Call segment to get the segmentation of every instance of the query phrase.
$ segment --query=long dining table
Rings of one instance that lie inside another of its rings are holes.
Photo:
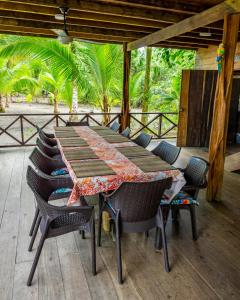
[[[74,184],[71,194],[68,200],[68,206],[81,205],[80,200],[80,196],[88,196],[117,189],[123,182],[143,182],[156,180],[168,177],[172,177],[173,181],[171,189],[165,191],[165,199],[171,200],[181,189],[185,183],[184,177],[180,171],[154,155],[149,151],[137,145],[132,141],[107,127],[101,126],[76,126],[74,127],[55,127],[55,136],[63,159]]]

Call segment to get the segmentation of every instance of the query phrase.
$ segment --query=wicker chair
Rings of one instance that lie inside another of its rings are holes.
[[[53,158],[60,159],[61,159],[61,155],[60,150],[56,147],[52,147],[43,142],[40,138],[37,138],[36,143],[36,144],[40,150],[48,156]]]
[[[67,121],[66,124],[66,126],[89,126],[89,122],[87,121],[81,121],[75,122],[71,121]]]
[[[110,129],[116,132],[119,130],[120,126],[120,124],[116,121],[112,123],[113,124],[109,126]]]
[[[54,134],[50,133],[47,133],[37,125],[34,126],[37,128],[38,132],[42,131],[46,137],[47,136],[49,138],[55,138]]]
[[[191,219],[192,235],[193,240],[197,240],[198,236],[197,231],[196,210],[195,209],[198,204],[197,199],[200,189],[203,189],[207,187],[207,180],[206,175],[208,171],[209,163],[205,160],[199,157],[192,156],[188,164],[185,169],[182,169],[186,181],[186,185],[182,189],[179,194],[175,196],[171,203],[172,217],[173,221],[177,221],[180,214],[181,209],[189,209]]]
[[[116,247],[118,267],[118,279],[119,283],[123,283],[122,272],[121,243],[121,233],[126,232],[126,233],[135,232],[146,232],[153,228],[160,228],[162,232],[162,240],[164,255],[165,270],[169,272],[169,267],[165,229],[165,224],[161,212],[163,212],[159,208],[160,200],[166,188],[170,188],[172,182],[172,178],[165,179],[151,182],[128,183],[124,183],[115,191],[110,194],[100,194],[99,201],[99,215],[98,238],[98,246],[101,246],[101,238],[102,216],[102,211],[108,211],[115,225],[116,237]]]
[[[125,128],[121,133],[122,136],[129,138],[130,134],[130,130],[131,131],[129,127]]]
[[[46,144],[52,147],[57,146],[57,142],[54,138],[50,138],[46,136],[44,132],[41,130],[39,132],[39,136],[42,141]]]
[[[140,135],[139,135],[134,139],[132,141],[140,146],[141,146],[145,148],[148,146],[152,138],[153,137],[148,134],[143,132],[141,132]]]
[[[41,236],[40,240],[32,266],[28,279],[27,285],[30,286],[36,269],[43,246],[46,239],[49,238],[58,236],[84,228],[84,230],[89,230],[91,234],[92,248],[92,271],[94,276],[96,273],[96,260],[95,237],[94,207],[86,205],[76,207],[58,206],[54,206],[48,203],[49,196],[51,195],[55,188],[52,183],[52,181],[42,177],[29,166],[27,172],[27,182],[34,194],[40,211],[40,214],[37,220],[37,226],[35,227],[32,239],[34,241],[37,232],[40,225]],[[33,244],[32,240],[29,247],[30,252]]]
[[[161,141],[156,148],[152,150],[152,153],[158,156],[163,160],[170,164],[171,165],[176,161],[180,153],[181,149],[180,147],[177,147],[165,141]]]
[[[35,167],[39,169],[42,172],[48,175],[52,175],[50,174],[57,169],[59,169],[66,168],[66,167],[65,163],[61,160],[52,158],[48,156],[36,147],[35,147],[32,152],[29,158]]]

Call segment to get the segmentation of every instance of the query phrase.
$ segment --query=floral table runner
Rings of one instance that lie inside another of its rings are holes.
[[[73,127],[74,131],[69,131],[72,133],[69,137],[73,138],[76,132],[76,138],[80,138],[86,142],[87,146],[91,153],[93,152],[98,159],[98,164],[103,165],[104,166],[102,175],[96,172],[94,177],[92,172],[89,171],[90,176],[84,174],[85,170],[84,166],[89,162],[89,165],[94,166],[94,158],[81,160],[81,154],[78,161],[75,155],[74,160],[68,159],[70,153],[73,148],[69,147],[62,147],[61,140],[62,136],[58,140],[59,134],[56,134],[58,145],[62,155],[62,157],[68,169],[70,175],[74,183],[72,193],[68,201],[68,206],[80,204],[79,201],[81,195],[93,195],[98,193],[116,189],[124,182],[143,182],[156,180],[168,177],[173,177],[173,183],[170,190],[166,191],[166,195],[169,200],[170,201],[180,190],[185,183],[185,180],[181,172],[177,169],[166,167],[166,163],[160,165],[158,171],[150,172],[143,172],[140,167],[124,155],[124,150],[121,154],[121,149],[137,146],[129,140],[125,142],[125,139],[118,139],[123,142],[113,143],[108,143],[104,137],[98,134],[98,129],[85,126],[79,126],[77,127]],[[84,146],[79,146],[79,151],[83,150],[88,148]],[[59,133],[58,127],[56,127],[54,132]],[[67,139],[67,132],[64,138]],[[74,148],[76,152],[76,146]]]

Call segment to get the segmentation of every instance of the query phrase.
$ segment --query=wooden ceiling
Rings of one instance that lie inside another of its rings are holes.
[[[66,5],[70,8],[67,18],[67,23],[69,34],[73,37],[88,40],[117,43],[127,42],[131,42],[192,16],[224,1],[218,0],[142,0],[71,0],[67,1],[47,0],[12,0],[4,1],[0,0],[0,33],[8,34],[31,35],[56,38],[56,34],[50,29],[63,29],[63,22],[55,20],[55,14],[59,13],[59,6]],[[196,29],[193,31],[185,33],[154,45],[155,46],[192,49],[205,48],[209,45],[217,45],[222,41],[223,24],[222,20],[204,27]],[[204,32],[210,32],[212,36],[206,37],[198,35]]]

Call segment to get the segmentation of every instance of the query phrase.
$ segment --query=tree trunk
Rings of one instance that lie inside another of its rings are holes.
[[[145,73],[144,86],[144,90],[142,102],[142,111],[143,113],[148,112],[149,97],[150,83],[150,75],[151,67],[152,51],[152,47],[147,47],[146,50],[146,62]],[[141,118],[141,122],[144,124],[146,124],[148,120],[148,116],[144,114],[143,114]]]
[[[110,111],[110,109],[107,96],[105,94],[103,97],[103,112],[105,113],[109,113]],[[105,114],[103,117],[103,124],[106,125],[110,122],[110,118],[109,114]]]
[[[59,113],[58,106],[58,102],[57,95],[54,94],[54,100],[53,98],[54,108],[54,114],[55,114]]]
[[[5,107],[8,108],[9,106],[9,95],[6,95]]]
[[[73,90],[73,94],[72,105],[71,110],[70,108],[71,113],[78,113],[78,93],[77,88],[74,88]],[[76,115],[72,115],[70,116],[69,117],[69,121],[75,122],[78,121],[78,116]]]
[[[0,113],[4,113],[5,111],[3,100],[3,98],[1,94],[0,95]]]

